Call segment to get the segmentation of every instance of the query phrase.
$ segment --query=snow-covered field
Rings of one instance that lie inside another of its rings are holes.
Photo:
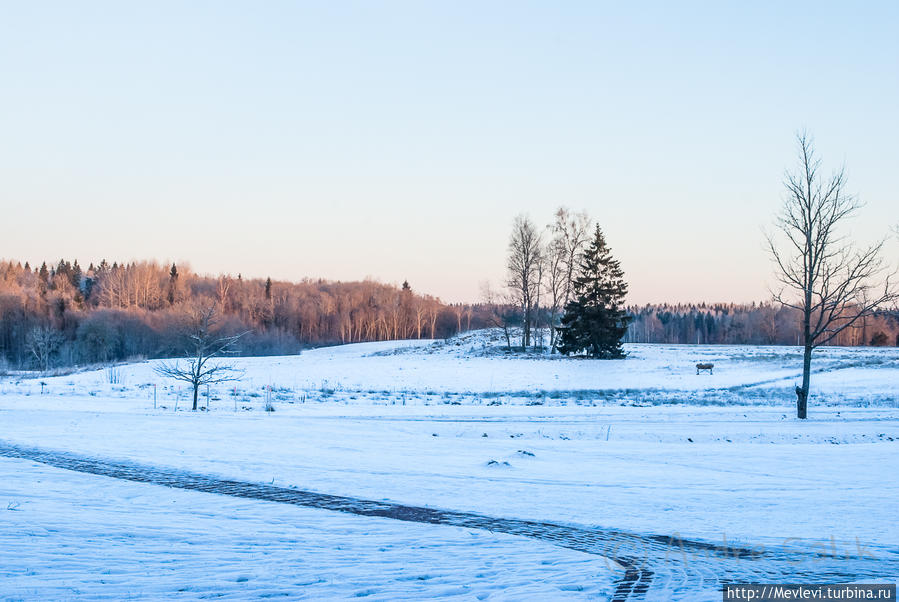
[[[239,600],[275,597],[409,599],[463,595],[482,599],[496,594],[552,597],[562,590],[592,598],[607,593],[608,567],[604,559],[537,542],[500,534],[361,517],[144,485],[79,474],[26,462],[0,459],[1,492],[10,505],[0,524],[0,597],[25,600],[218,598]]]
[[[899,349],[824,349],[816,357],[809,421],[793,419],[793,389],[800,366],[796,348],[631,345],[627,361],[600,361],[505,357],[495,334],[475,333],[450,342],[374,343],[312,350],[299,356],[234,360],[247,371],[244,381],[210,391],[208,411],[190,413],[187,392],[153,373],[153,361],[45,379],[14,377],[0,381],[0,441],[353,497],[646,534],[664,534],[711,542],[815,552],[825,546],[846,555],[858,551],[899,563],[899,393]],[[171,489],[70,472],[23,460],[0,459],[0,595],[11,599],[262,597],[275,594],[322,599],[364,595],[379,599],[439,597],[537,599],[610,597],[617,577],[615,565],[600,557],[525,538],[454,527],[414,524]],[[721,599],[707,584],[683,597]],[[715,363],[714,375],[694,373],[698,361]],[[270,395],[276,411],[261,410]]]
[[[358,405],[403,404],[409,405],[472,404],[535,404],[552,405],[651,404],[788,405],[795,400],[793,389],[801,377],[801,348],[785,347],[661,345],[627,345],[628,359],[599,362],[540,356],[526,358],[506,354],[501,337],[495,332],[477,331],[449,341],[408,341],[359,344],[315,349],[296,356],[241,358],[234,361],[247,375],[237,386],[219,387],[210,409],[232,409],[235,401],[246,407],[259,400],[266,386],[272,388],[276,402],[326,401]],[[816,350],[811,404],[895,407],[895,384],[899,382],[899,351],[895,348],[833,348]],[[152,401],[155,384],[158,402],[173,408],[176,398],[188,399],[184,387],[155,375],[153,361],[53,378],[0,380],[0,394],[38,395],[43,388],[55,400],[60,396],[94,396],[105,410],[114,398]],[[714,374],[696,374],[696,363],[715,363]]]

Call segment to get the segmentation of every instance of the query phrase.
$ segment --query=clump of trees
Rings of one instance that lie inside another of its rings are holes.
[[[585,212],[573,213],[561,206],[556,212],[552,224],[540,230],[527,215],[515,217],[508,247],[507,270],[507,294],[503,299],[487,287],[484,294],[486,302],[498,308],[493,315],[493,324],[503,327],[510,349],[512,327],[520,331],[520,349],[536,348],[568,354],[585,352],[592,357],[623,357],[621,342],[630,319],[622,305],[627,288],[619,262],[613,259],[598,225],[590,238],[591,220]],[[548,346],[544,338],[547,332],[549,336]]]
[[[461,328],[480,328],[488,324],[486,308],[445,304],[433,296],[417,293],[407,282],[403,288],[374,281],[340,282],[308,279],[298,283],[228,276],[197,276],[185,265],[162,265],[155,262],[101,263],[84,268],[76,261],[61,260],[55,267],[44,264],[36,269],[26,262],[0,261],[0,364],[12,369],[40,369],[116,361],[136,357],[175,357],[183,352],[182,326],[196,308],[216,305],[219,324],[225,334],[250,331],[235,344],[234,352],[244,355],[291,354],[306,346],[392,339],[449,337]]]
[[[484,301],[498,308],[492,320],[506,331],[508,346],[512,347],[510,331],[514,328],[520,332],[519,349],[526,350],[530,347],[547,348],[545,337],[547,330],[549,335],[548,347],[553,352],[557,350],[559,321],[563,309],[571,299],[575,272],[587,239],[590,221],[585,213],[572,213],[563,206],[557,210],[553,223],[541,229],[526,214],[515,217],[508,247],[507,263],[506,294],[498,293],[485,286]]]

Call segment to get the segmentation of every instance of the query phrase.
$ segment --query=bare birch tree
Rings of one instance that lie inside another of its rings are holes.
[[[232,283],[230,276],[222,275],[218,277],[216,293],[218,298],[218,304],[222,309],[223,314],[228,309],[229,295]]]
[[[507,263],[508,280],[507,284],[522,312],[522,349],[526,349],[531,343],[532,328],[539,293],[542,257],[543,257],[541,236],[531,219],[525,215],[520,215],[515,218],[509,244],[509,253]]]
[[[550,335],[551,351],[555,352],[557,344],[557,325],[565,307],[571,299],[572,285],[581,255],[588,240],[591,220],[586,212],[572,213],[565,207],[559,207],[556,212],[554,222],[550,227],[551,237],[546,250],[547,274],[547,291],[549,295]]]
[[[162,362],[155,370],[157,374],[189,383],[193,389],[193,401],[192,410],[197,410],[199,390],[201,386],[239,380],[244,375],[243,371],[234,367],[232,363],[212,360],[233,349],[238,340],[247,333],[225,336],[218,332],[215,305],[194,310],[185,334],[186,343],[185,356],[186,360],[184,364],[179,360],[172,362]]]
[[[821,162],[816,156],[812,139],[808,134],[800,132],[797,136],[799,163],[797,170],[787,172],[784,181],[787,193],[782,210],[776,221],[776,231],[767,237],[768,247],[777,269],[777,279],[782,288],[773,292],[775,300],[784,306],[798,310],[801,315],[801,343],[804,349],[802,385],[796,387],[798,419],[806,419],[810,380],[812,353],[815,348],[830,343],[842,332],[897,298],[896,292],[881,256],[884,240],[861,249],[840,232],[840,227],[862,207],[861,202],[845,190],[846,183],[845,170],[840,169],[828,177],[821,174]]]
[[[546,246],[545,252],[547,304],[550,340],[550,352],[555,353],[557,345],[557,329],[563,308],[565,304],[565,299],[568,286],[566,265],[567,251],[563,239],[554,227],[551,236]]]

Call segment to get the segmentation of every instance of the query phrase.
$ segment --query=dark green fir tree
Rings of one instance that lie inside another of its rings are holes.
[[[169,273],[169,280],[167,286],[167,300],[170,306],[174,305],[178,298],[178,286],[179,274],[175,262],[171,266]]]
[[[47,291],[49,285],[50,275],[47,267],[46,262],[43,262],[38,272],[38,283],[39,291],[41,295],[45,295]]]
[[[559,351],[567,355],[586,353],[590,357],[604,359],[624,358],[621,341],[632,319],[624,309],[624,301],[627,291],[627,285],[618,260],[614,259],[598,225],[590,246],[582,255],[577,275],[573,282],[574,299],[565,306],[565,313],[561,320]]]
[[[81,291],[83,273],[81,268],[76,259],[72,265],[71,270],[69,274],[71,283],[76,290]]]

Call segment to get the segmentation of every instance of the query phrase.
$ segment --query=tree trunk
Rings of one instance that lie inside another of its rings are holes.
[[[803,377],[802,386],[797,391],[797,419],[807,419],[807,404],[810,385],[810,377],[811,359],[814,341],[813,340],[811,328],[812,298],[812,287],[806,284],[804,292],[804,300],[802,330],[804,348],[803,367]],[[807,241],[808,249],[808,254],[812,255],[811,246],[811,241]]]
[[[555,353],[556,349],[556,339],[555,318],[555,314],[551,312],[549,323],[549,339],[550,354]]]
[[[524,333],[523,338],[522,351],[526,351],[531,344],[531,307],[529,301],[525,307],[524,318]]]
[[[797,389],[797,417],[800,419],[807,419],[807,404],[810,385],[810,375],[812,348],[809,344],[804,347],[803,370],[803,375],[802,386]]]
[[[194,384],[193,395],[193,403],[192,410],[196,412],[198,405],[198,398],[199,384]]]

